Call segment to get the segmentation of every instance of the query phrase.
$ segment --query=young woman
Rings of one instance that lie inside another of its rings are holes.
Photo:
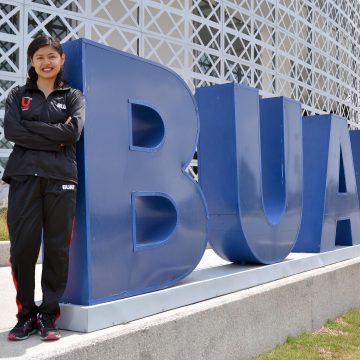
[[[16,87],[9,93],[6,103],[4,123],[5,138],[14,143],[14,149],[10,156],[2,179],[10,184],[7,219],[11,243],[10,258],[14,282],[17,292],[18,322],[8,335],[8,340],[22,340],[39,331],[42,340],[58,340],[60,335],[55,323],[60,314],[59,302],[67,284],[69,243],[72,233],[75,212],[77,179],[76,148],[83,126],[83,97],[81,92],[68,86],[62,78],[62,69],[65,59],[63,50],[59,42],[47,36],[40,36],[32,41],[27,51],[31,64],[26,85]],[[43,297],[41,306],[37,307],[34,301],[35,267],[42,239],[44,248],[42,277],[41,281]]]

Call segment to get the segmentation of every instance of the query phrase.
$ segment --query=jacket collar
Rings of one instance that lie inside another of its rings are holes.
[[[38,85],[28,81],[25,85],[25,88],[29,90],[39,90]],[[61,90],[69,90],[70,88],[69,84],[66,82],[64,80],[62,86],[54,88],[54,91]]]

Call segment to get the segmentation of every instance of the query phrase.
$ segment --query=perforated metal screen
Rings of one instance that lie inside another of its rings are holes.
[[[5,98],[12,87],[25,81],[27,67],[26,48],[33,37],[41,33],[49,34],[65,41],[81,37],[85,37],[161,63],[170,67],[182,76],[193,91],[197,86],[234,81],[257,87],[263,96],[284,95],[302,102],[304,113],[309,114],[332,112],[347,118],[350,126],[357,129],[360,118],[360,2],[356,0],[258,0],[224,0],[220,1],[204,0],[38,0],[11,1],[0,1],[0,126],[3,120]],[[12,146],[4,139],[2,129],[0,135],[0,169],[1,173]],[[196,177],[196,159],[188,170]]]

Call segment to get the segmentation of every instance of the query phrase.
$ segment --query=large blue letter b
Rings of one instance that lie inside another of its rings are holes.
[[[68,286],[63,300],[80,304],[94,304],[130,296],[170,286],[191,272],[200,260],[206,247],[207,213],[201,190],[185,171],[195,150],[198,134],[198,120],[194,98],[182,79],[166,68],[120,51],[88,41],[82,40],[66,44],[69,72],[82,60],[83,75],[76,85],[83,89],[86,100],[86,122],[83,139],[79,147],[79,161],[80,177],[77,219],[75,237],[71,250],[71,262]]]

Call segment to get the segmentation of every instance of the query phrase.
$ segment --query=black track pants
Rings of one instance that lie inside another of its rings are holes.
[[[72,233],[76,202],[76,185],[68,182],[31,176],[12,177],[9,190],[8,212],[7,219],[10,237],[10,259],[14,281],[17,291],[18,318],[28,317],[37,313],[45,313],[60,316],[59,301],[66,287],[68,272],[68,260],[69,246]],[[42,277],[41,282],[43,294],[43,301],[39,309],[35,306],[34,299],[35,275],[35,267],[41,244],[42,237],[44,247]]]

